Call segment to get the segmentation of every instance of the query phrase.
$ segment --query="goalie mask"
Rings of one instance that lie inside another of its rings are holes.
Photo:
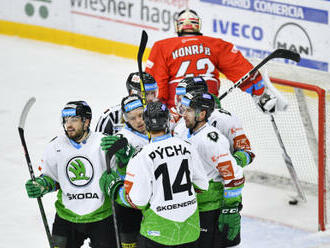
[[[199,17],[196,12],[190,9],[188,9],[181,11],[178,15],[177,19],[175,21],[175,29],[178,35],[178,36],[182,36],[184,34],[188,34],[201,35],[200,31],[201,27],[201,21]]]
[[[147,102],[151,102],[155,100],[157,98],[158,94],[158,89],[157,84],[154,78],[149,74],[145,72],[142,73],[142,74],[144,86],[146,94],[146,100]],[[137,94],[141,96],[141,92],[140,77],[139,72],[132,72],[134,73],[130,73],[129,78],[128,76],[126,83],[126,87],[129,95],[130,94]]]
[[[169,115],[169,111],[165,104],[164,104],[160,102],[153,102],[148,104],[144,111],[143,117],[148,131],[164,131],[167,133],[169,129],[169,120],[170,116]]]

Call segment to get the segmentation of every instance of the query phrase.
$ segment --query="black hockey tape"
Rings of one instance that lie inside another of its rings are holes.
[[[128,145],[128,142],[126,138],[122,138],[118,140],[111,146],[111,148],[107,151],[106,155],[106,159],[107,171],[109,174],[111,171],[110,165],[110,161],[114,154],[120,150],[121,149]]]

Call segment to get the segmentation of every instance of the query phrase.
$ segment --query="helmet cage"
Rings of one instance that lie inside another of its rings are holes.
[[[194,11],[190,9],[188,9],[181,11],[178,15],[177,19],[175,21],[175,27],[176,33],[180,36],[183,34],[202,34],[200,33],[201,25],[201,20],[195,11]]]

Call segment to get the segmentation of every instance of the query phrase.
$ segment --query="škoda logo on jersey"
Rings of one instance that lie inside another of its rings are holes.
[[[86,158],[81,156],[79,156],[72,158],[67,164],[66,169],[66,173],[69,180],[72,185],[80,187],[86,185],[92,180],[94,173],[93,167],[90,161]]]

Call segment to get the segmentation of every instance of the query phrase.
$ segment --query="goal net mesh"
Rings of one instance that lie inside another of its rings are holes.
[[[330,165],[330,156],[327,156],[325,163],[326,169],[324,175],[319,175],[318,166],[318,149],[326,149],[324,154],[329,154],[330,142],[330,100],[329,91],[326,97],[326,101],[325,119],[326,123],[325,130],[329,130],[325,135],[326,148],[321,148],[318,146],[319,134],[319,97],[317,93],[310,90],[305,90],[299,87],[276,84],[273,78],[273,84],[283,95],[288,100],[289,104],[287,111],[275,113],[274,117],[286,150],[292,161],[302,188],[308,199],[308,194],[318,195],[319,177],[324,177],[326,194],[326,201],[322,208],[327,209],[324,213],[325,216],[330,216],[330,183],[329,171],[326,167]],[[249,139],[252,147],[256,155],[255,162],[244,169],[247,180],[252,182],[275,186],[279,188],[285,188],[294,195],[296,191],[283,157],[283,152],[280,146],[276,135],[274,131],[270,117],[258,110],[252,97],[239,89],[235,89],[224,98],[221,102],[223,108],[238,116]],[[233,84],[224,78],[221,86],[220,95],[228,89]],[[329,208],[325,208],[327,204]]]

